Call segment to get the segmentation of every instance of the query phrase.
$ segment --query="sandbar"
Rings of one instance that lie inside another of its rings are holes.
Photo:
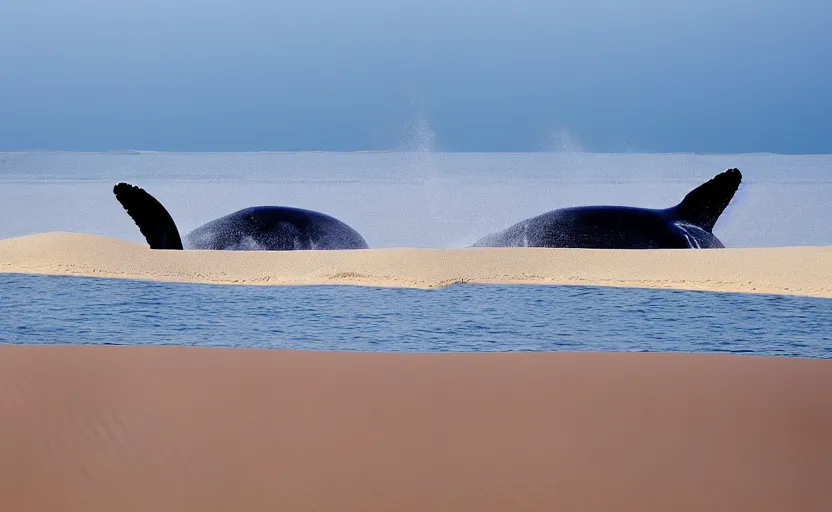
[[[258,285],[319,285],[340,284],[391,287],[434,288],[464,283],[585,285],[799,295],[832,298],[832,246],[722,249],[714,250],[609,250],[522,248],[473,248],[451,249],[398,248],[349,251],[162,251],[126,241],[87,234],[56,232],[0,240],[0,272],[83,276],[202,283]]]

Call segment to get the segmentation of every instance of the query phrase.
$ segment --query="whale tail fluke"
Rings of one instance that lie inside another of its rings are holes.
[[[741,173],[736,167],[725,171],[688,193],[678,205],[671,209],[672,213],[680,220],[701,228],[710,233],[719,217],[729,204],[739,187],[742,177]]]
[[[139,228],[151,249],[167,249],[182,250],[183,247],[180,236],[173,219],[161,203],[143,189],[139,187],[125,183],[119,183],[114,186],[113,191],[118,200]]]

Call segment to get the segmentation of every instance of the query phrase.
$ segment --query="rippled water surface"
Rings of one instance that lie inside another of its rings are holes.
[[[832,358],[832,300],[784,296],[592,287],[540,286],[461,285],[435,290],[395,289],[343,286],[262,287],[165,283],[96,278],[0,274],[0,342],[32,344],[111,344],[220,346],[354,351],[417,352],[504,351],[657,351],[716,352]]]

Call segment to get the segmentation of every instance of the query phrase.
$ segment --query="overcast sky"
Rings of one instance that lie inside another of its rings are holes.
[[[407,2],[387,0],[0,0],[0,150],[47,149],[98,150],[129,149],[208,151],[245,150],[343,150],[388,149],[418,146],[447,151],[524,151],[561,148],[595,151],[663,151],[832,153],[832,3],[827,0],[701,0],[686,2],[635,0],[434,0]]]

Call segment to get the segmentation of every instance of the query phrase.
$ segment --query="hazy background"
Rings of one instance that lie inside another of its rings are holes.
[[[78,150],[144,149],[191,151],[420,149],[452,151],[528,151],[541,150],[832,153],[832,3],[827,0],[700,0],[679,6],[679,2],[636,0],[514,0],[498,2],[475,0],[427,0],[407,3],[387,0],[0,0],[0,150],[55,149]]]

